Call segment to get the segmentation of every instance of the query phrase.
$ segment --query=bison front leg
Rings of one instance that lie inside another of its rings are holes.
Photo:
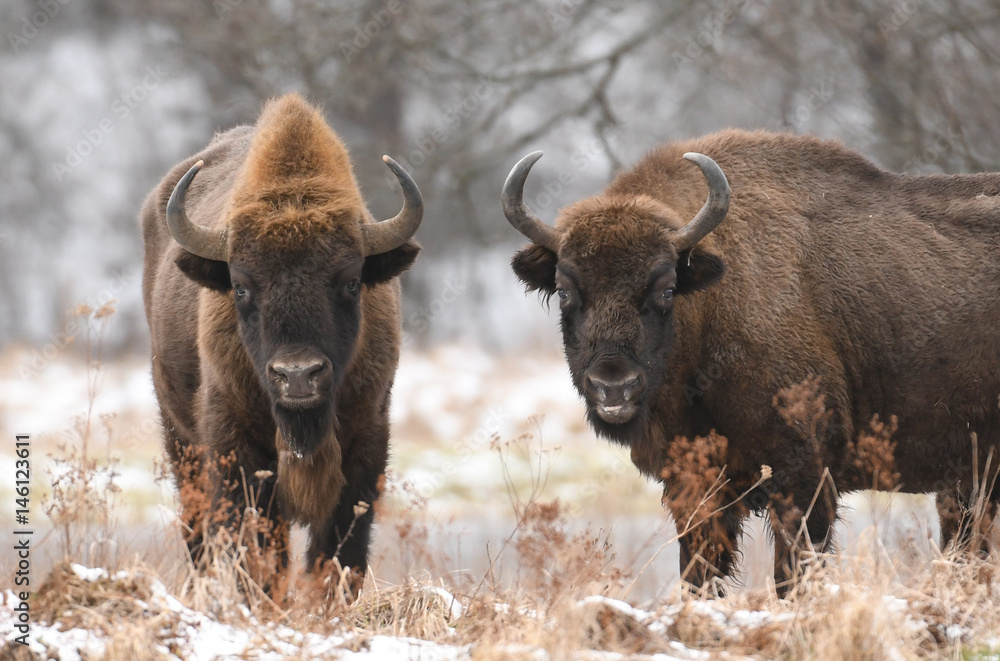
[[[342,571],[350,572],[347,585],[352,596],[356,597],[362,586],[367,569],[372,526],[374,519],[373,502],[377,497],[373,481],[370,489],[346,489],[331,518],[318,533],[313,535],[309,546],[308,555],[309,567],[319,569],[326,560],[336,558]]]
[[[775,588],[779,596],[784,596],[802,575],[804,557],[811,553],[827,551],[831,542],[831,533],[836,514],[836,495],[829,481],[810,479],[806,475],[798,474],[789,480],[784,489],[774,491],[768,505],[768,510],[775,550],[774,569]]]
[[[360,590],[367,570],[375,503],[380,495],[380,483],[385,472],[387,458],[388,434],[387,428],[382,434],[355,443],[352,448],[359,451],[346,453],[343,461],[346,483],[330,518],[318,529],[311,529],[307,560],[309,568],[318,569],[327,559],[336,558],[342,570],[350,569],[349,589],[354,597]]]
[[[222,529],[227,530],[237,546],[247,546],[251,558],[261,567],[255,573],[267,580],[266,574],[286,568],[288,564],[288,537],[287,522],[281,517],[275,491],[276,477],[274,470],[275,462],[264,455],[251,452],[232,452],[225,455],[211,455],[209,460],[214,464],[207,472],[214,477],[211,504],[204,526],[212,537]]]
[[[211,391],[205,400],[198,435],[207,441],[197,459],[199,470],[192,477],[189,499],[199,512],[193,532],[207,540],[214,540],[220,531],[226,530],[234,545],[247,547],[249,560],[255,565],[249,568],[257,582],[267,588],[274,572],[285,569],[288,564],[288,525],[281,515],[281,508],[276,495],[276,459],[273,453],[273,433],[265,420],[250,419],[234,410],[227,399]],[[204,548],[192,548],[192,556],[198,563]]]
[[[970,504],[970,498],[958,490],[943,490],[936,493],[936,504],[940,522],[940,545],[943,550],[947,550],[950,544],[953,550],[968,550],[984,557],[988,555],[990,550],[991,529],[997,519],[998,507],[996,501],[988,501],[981,503]]]
[[[731,577],[739,550],[738,545],[740,532],[747,513],[745,508],[739,503],[733,503],[723,509],[684,496],[675,497],[665,496],[666,503],[674,519],[679,545],[679,565],[681,579],[695,588],[700,588],[718,579]]]

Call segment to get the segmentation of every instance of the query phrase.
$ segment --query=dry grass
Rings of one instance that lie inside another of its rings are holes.
[[[633,576],[613,563],[614,549],[590,531],[570,535],[559,502],[538,502],[532,495],[509,494],[518,516],[515,528],[493,558],[512,555],[520,569],[513,583],[496,580],[488,572],[475,582],[467,576],[452,577],[429,560],[426,571],[402,585],[384,585],[371,577],[355,604],[339,600],[329,581],[294,572],[269,592],[283,591],[280,599],[256,587],[240,560],[248,552],[234,539],[211,548],[200,568],[189,563],[176,580],[166,580],[150,567],[136,561],[119,573],[85,580],[66,561],[52,571],[35,599],[36,621],[93,632],[105,642],[105,659],[170,658],[162,650],[186,657],[191,613],[170,605],[171,594],[184,607],[208,619],[251,633],[253,649],[287,651],[286,645],[305,645],[288,631],[332,637],[339,649],[365,651],[378,636],[407,636],[459,648],[474,659],[536,658],[535,650],[544,649],[554,658],[572,658],[590,649],[630,656],[663,653],[688,658],[696,649],[726,658],[841,659],[989,658],[1000,646],[1000,587],[997,558],[956,549],[903,578],[888,562],[873,571],[869,558],[846,564],[833,557],[815,558],[787,600],[768,592],[746,592],[712,600],[679,588],[646,612],[616,601],[642,573]],[[404,540],[407,556],[419,564],[434,557],[424,525],[411,522]],[[288,628],[283,635],[267,622]]]
[[[187,658],[195,636],[218,630],[220,636],[241,634],[246,654],[272,652],[276,658],[304,658],[343,650],[366,651],[382,636],[415,638],[442,645],[473,659],[536,659],[542,649],[552,658],[586,658],[594,650],[629,657],[662,653],[688,659],[704,653],[720,658],[801,659],[990,659],[1000,654],[1000,557],[968,548],[951,548],[923,566],[902,568],[882,558],[845,562],[836,557],[811,555],[800,567],[803,574],[786,600],[769,592],[739,592],[715,599],[677,587],[663,600],[637,610],[622,601],[648,568],[622,565],[606,534],[587,529],[572,534],[561,502],[540,500],[549,458],[532,435],[494,444],[498,470],[505,471],[512,452],[530,454],[536,467],[528,492],[520,492],[509,479],[507,494],[516,522],[501,547],[487,549],[489,568],[480,575],[452,573],[429,541],[430,533],[416,489],[399,482],[386,485],[397,496],[377,505],[380,520],[394,523],[400,542],[398,563],[409,568],[410,580],[391,586],[369,575],[358,600],[350,601],[345,577],[330,567],[307,574],[299,566],[283,572],[274,554],[255,544],[275,532],[249,524],[208,536],[197,564],[181,555],[162,557],[158,566],[103,551],[115,524],[116,498],[113,463],[92,458],[96,426],[81,420],[77,446],[67,448],[46,506],[64,559],[48,575],[32,600],[35,625],[87,631],[101,641],[101,659]],[[689,520],[678,522],[679,534],[700,535],[711,544],[713,522],[726,507],[741,506],[723,471],[712,469],[725,451],[724,437],[679,441],[673,450],[678,494],[691,502]],[[894,474],[885,457],[894,426],[875,424],[854,450],[860,466],[878,480]],[[802,404],[803,433],[815,435],[824,421],[822,409]],[[0,652],[0,658],[30,658],[23,648],[8,643]],[[518,568],[511,579],[502,579],[494,570],[503,562]],[[986,508],[979,504],[969,510],[980,517],[974,527],[982,529]],[[87,576],[72,562],[105,569]],[[180,539],[189,533],[183,516],[174,534]],[[109,437],[113,419],[103,422]],[[438,658],[425,649],[422,658]],[[2,605],[0,619],[10,611]]]

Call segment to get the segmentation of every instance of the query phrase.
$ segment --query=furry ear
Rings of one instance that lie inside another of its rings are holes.
[[[228,264],[223,261],[210,260],[182,250],[180,255],[176,258],[175,262],[179,269],[188,277],[201,286],[224,293],[229,291],[232,287]]]
[[[555,277],[558,258],[557,254],[548,248],[533,244],[516,253],[511,262],[511,266],[515,274],[525,285],[528,291],[538,290],[550,295],[555,292]]]
[[[726,266],[721,257],[717,253],[700,250],[697,246],[679,255],[676,269],[677,277],[677,294],[684,294],[708,288],[717,282],[724,274]]]
[[[420,245],[409,239],[407,242],[396,248],[387,252],[366,257],[362,269],[361,277],[362,283],[369,286],[385,282],[399,275],[413,264],[420,250]]]

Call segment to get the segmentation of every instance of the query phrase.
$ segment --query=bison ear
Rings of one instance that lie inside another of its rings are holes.
[[[412,266],[420,250],[420,246],[411,239],[400,246],[388,252],[367,256],[363,264],[361,276],[362,283],[369,286],[385,282],[397,276]]]
[[[725,272],[726,266],[719,254],[700,250],[696,247],[679,255],[676,271],[677,275],[677,294],[684,294],[708,288],[719,280]]]
[[[550,295],[554,293],[556,288],[555,281],[556,267],[558,260],[557,253],[536,243],[516,253],[512,260],[511,265],[515,274],[525,285],[528,291],[540,291]]]
[[[203,287],[224,293],[229,291],[232,287],[228,264],[224,261],[210,260],[182,250],[180,255],[176,258],[175,262],[178,267],[185,275],[198,284]]]

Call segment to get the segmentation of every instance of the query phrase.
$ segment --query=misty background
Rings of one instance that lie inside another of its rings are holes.
[[[918,173],[1000,170],[1000,6],[993,0],[799,2],[795,0],[673,1],[481,0],[218,0],[193,3],[170,0],[2,0],[0,11],[0,343],[62,349],[74,323],[68,313],[78,302],[96,306],[115,297],[119,310],[109,342],[114,353],[144,353],[149,345],[140,296],[142,247],[136,218],[144,197],[174,163],[207,144],[214,132],[255,120],[265,99],[293,90],[318,103],[349,149],[364,196],[376,217],[395,214],[402,198],[380,155],[391,154],[414,176],[423,193],[427,211],[417,237],[425,251],[404,278],[406,343],[418,347],[460,339],[494,351],[558,345],[555,319],[516,283],[507,262],[523,240],[503,219],[498,194],[515,160],[535,148],[546,151],[526,186],[526,201],[550,223],[561,206],[600,191],[617,169],[628,166],[657,144],[734,126],[806,133],[839,139],[890,170]]]

